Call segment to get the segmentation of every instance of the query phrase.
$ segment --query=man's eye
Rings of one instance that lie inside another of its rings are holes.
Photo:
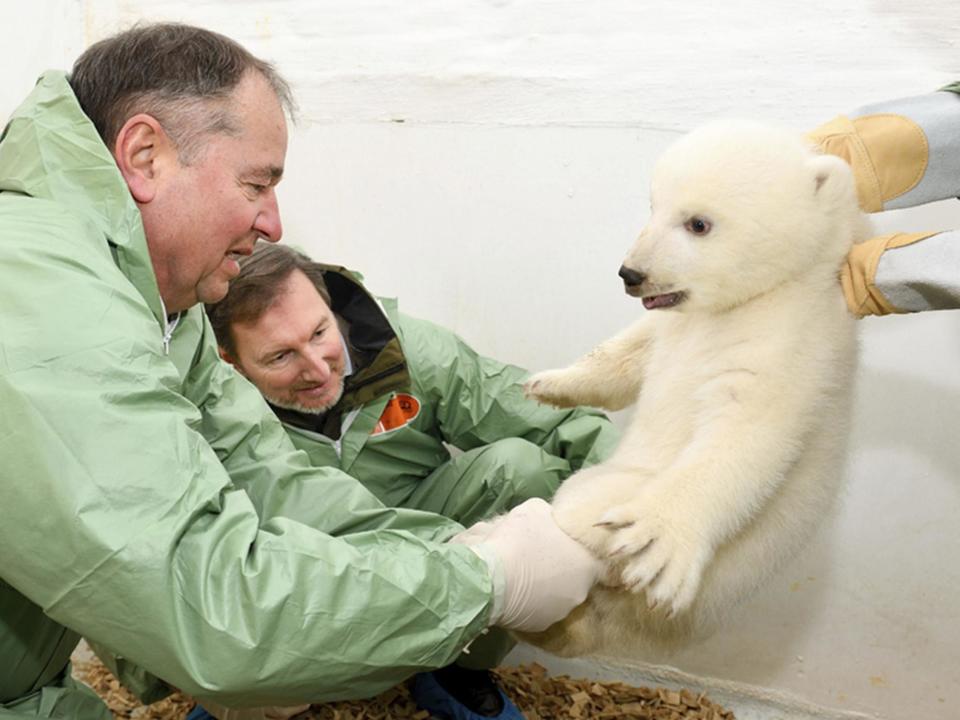
[[[694,235],[701,236],[708,234],[712,227],[710,221],[704,218],[697,216],[692,216],[684,225],[685,229]]]
[[[253,183],[248,183],[248,186],[257,194],[261,194],[267,191],[269,186],[263,184]]]
[[[276,364],[283,361],[288,356],[288,352],[284,352],[278,353],[270,358],[268,361],[271,364]]]

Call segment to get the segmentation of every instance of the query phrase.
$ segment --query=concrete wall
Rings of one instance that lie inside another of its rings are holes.
[[[769,0],[661,2],[646,0],[439,0],[267,1],[77,0],[26,4],[0,28],[0,114],[7,115],[43,66],[66,66],[85,44],[139,19],[180,19],[227,33],[276,63],[295,85],[302,106],[280,195],[288,242],[301,244],[319,258],[359,268],[375,291],[400,297],[403,309],[453,327],[483,352],[537,369],[567,363],[643,311],[623,293],[615,271],[646,214],[650,168],[661,149],[680,133],[717,114],[751,115],[807,128],[862,103],[925,92],[960,76],[960,7],[952,0],[852,0]],[[762,592],[716,637],[675,657],[638,659],[673,664],[686,672],[780,690],[822,705],[890,718],[954,718],[960,701],[960,472],[960,449],[955,428],[960,409],[960,315],[944,313],[862,321],[864,357],[845,505],[803,556]],[[954,201],[880,217],[882,230],[958,227],[960,207]]]

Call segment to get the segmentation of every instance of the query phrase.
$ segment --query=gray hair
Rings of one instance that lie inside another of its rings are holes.
[[[158,23],[137,26],[93,44],[75,61],[69,81],[82,109],[93,123],[105,143],[112,152],[117,134],[127,119],[138,113],[146,113],[156,118],[176,146],[181,164],[189,164],[204,147],[203,137],[216,133],[236,134],[241,130],[231,108],[231,93],[249,71],[259,72],[271,86],[285,111],[292,116],[296,106],[290,87],[271,64],[256,57],[236,42],[218,33],[180,23]]]

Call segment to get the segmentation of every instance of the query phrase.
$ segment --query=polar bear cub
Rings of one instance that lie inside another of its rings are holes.
[[[851,243],[866,237],[867,224],[858,208],[851,171],[841,159],[818,154],[798,133],[760,125],[728,121],[699,128],[669,147],[653,172],[651,217],[627,255],[620,272],[628,294],[641,299],[647,311],[640,320],[569,367],[535,374],[525,386],[529,396],[557,406],[588,404],[614,410],[637,404],[631,424],[610,460],[569,477],[554,497],[554,515],[561,527],[608,561],[608,577],[570,617],[529,640],[562,654],[580,654],[625,644],[667,646],[710,629],[724,613],[795,553],[829,511],[838,494],[843,467],[857,348],[853,317],[848,313],[837,276]]]

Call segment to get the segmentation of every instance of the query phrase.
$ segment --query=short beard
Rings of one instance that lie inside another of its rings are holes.
[[[341,378],[338,390],[332,400],[321,406],[305,406],[298,403],[283,401],[265,394],[266,399],[274,406],[284,409],[312,415],[321,415],[327,412],[335,406],[341,400],[344,390],[344,379]]]

